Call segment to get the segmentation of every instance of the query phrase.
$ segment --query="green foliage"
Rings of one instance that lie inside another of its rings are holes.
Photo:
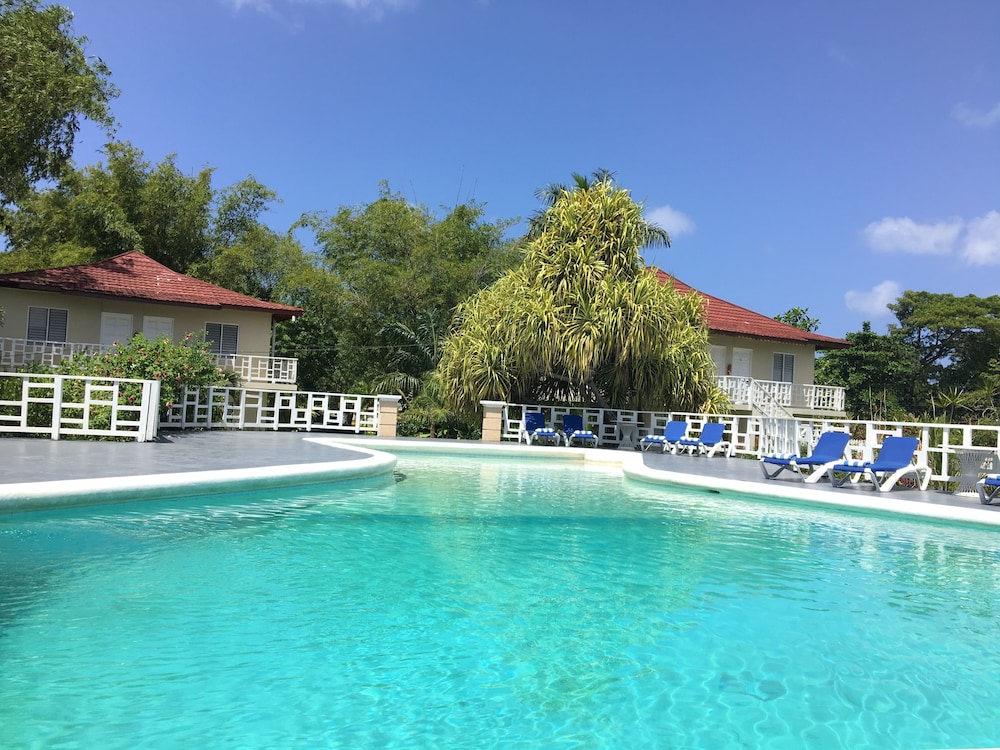
[[[215,215],[212,225],[212,240],[209,252],[188,270],[191,275],[234,291],[268,301],[283,302],[296,296],[293,288],[284,282],[315,267],[314,259],[307,257],[300,243],[290,234],[279,234],[263,224],[262,217],[269,203],[278,201],[276,194],[251,176],[242,181],[219,192],[215,200]]]
[[[85,54],[86,38],[72,36],[72,14],[68,8],[56,5],[42,6],[38,0],[0,0],[0,156],[0,206],[18,202],[27,196],[35,182],[60,177],[72,156],[74,141],[81,119],[87,118],[109,131],[115,126],[108,104],[119,92],[110,81],[110,72],[103,62]]]
[[[816,383],[845,386],[847,393],[847,409],[854,417],[863,418],[946,420],[956,422],[995,422],[1000,414],[1000,295],[984,298],[908,290],[889,306],[896,315],[899,324],[890,326],[886,335],[875,334],[867,321],[860,332],[846,334],[852,348],[827,353],[816,362]]]
[[[975,392],[985,385],[983,378],[990,368],[990,361],[1000,356],[1000,295],[983,298],[972,295],[962,297],[926,292],[906,291],[891,307],[900,324],[889,329],[891,333],[900,337],[916,351],[919,369],[911,398],[914,406],[925,405],[933,392],[956,391]]]
[[[58,370],[59,374],[138,379],[155,379],[161,382],[160,406],[162,412],[180,400],[185,387],[238,385],[238,378],[234,373],[221,370],[202,337],[188,334],[182,343],[175,343],[164,337],[149,342],[142,334],[137,334],[125,345],[118,345],[111,350],[97,355],[78,354],[62,362]]]
[[[15,271],[92,262],[135,249],[176,270],[184,272],[194,263],[206,257],[212,248],[212,237],[209,231],[213,196],[210,169],[204,169],[195,176],[187,176],[180,171],[172,154],[154,167],[144,157],[141,151],[127,143],[110,143],[106,147],[107,162],[66,173],[57,188],[31,194],[8,220],[8,240],[11,250],[0,257],[1,270]]]
[[[334,276],[318,266],[306,265],[281,280],[281,301],[304,308],[304,314],[296,320],[279,323],[276,328],[275,343],[276,356],[298,358],[298,386],[308,391],[351,392],[354,381],[341,370],[343,344],[341,338],[343,332],[338,323],[344,318],[345,294]]]
[[[814,332],[818,330],[820,323],[819,319],[810,317],[808,308],[793,307],[784,313],[777,315],[774,319],[808,332]]]
[[[382,182],[378,200],[358,208],[343,207],[333,216],[318,214],[304,216],[299,225],[314,232],[324,267],[332,282],[324,287],[322,327],[316,320],[288,329],[290,339],[285,346],[291,350],[323,346],[328,354],[326,375],[334,390],[350,390],[359,383],[372,381],[393,370],[392,360],[398,352],[393,332],[395,325],[416,330],[424,311],[436,310],[444,328],[449,325],[453,309],[468,296],[493,281],[516,261],[514,251],[502,235],[509,224],[484,222],[482,205],[471,203],[456,206],[439,220],[424,207],[413,205]]]
[[[907,417],[908,393],[912,388],[911,383],[918,370],[916,354],[913,348],[897,334],[881,335],[872,332],[870,323],[866,321],[861,332],[847,333],[846,338],[852,344],[849,348],[827,352],[817,360],[815,378],[817,383],[844,387],[846,391],[846,409],[855,419],[903,419]]]
[[[589,402],[614,408],[696,409],[719,399],[707,343],[707,329],[702,319],[702,300],[695,295],[682,295],[647,271],[638,251],[656,238],[637,203],[608,180],[562,194],[538,221],[539,233],[527,243],[523,264],[460,306],[453,335],[446,340],[439,370],[448,403],[460,414],[475,414],[481,399],[534,402]]]
[[[27,426],[32,427],[45,427],[52,425],[52,404],[37,402],[32,402],[27,405]],[[22,398],[22,379],[13,377],[0,377],[0,401],[20,402]],[[18,371],[22,373],[47,374],[52,373],[52,368],[37,362],[32,362]],[[0,406],[0,416],[15,418],[21,414],[19,406]],[[31,433],[4,433],[1,421],[0,424],[0,436],[32,437],[38,435]],[[37,394],[40,398],[49,397],[52,392],[47,391]],[[31,397],[36,394],[28,393]]]

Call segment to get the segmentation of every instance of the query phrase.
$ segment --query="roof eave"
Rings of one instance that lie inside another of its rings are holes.
[[[127,302],[217,310],[229,309],[263,313],[269,313],[274,320],[287,320],[303,314],[303,308],[277,309],[270,307],[246,306],[221,303],[205,303],[177,300],[166,300],[150,297],[144,297],[94,292],[29,281],[0,281],[0,286],[15,288],[31,291],[45,292],[90,298],[107,299]]]

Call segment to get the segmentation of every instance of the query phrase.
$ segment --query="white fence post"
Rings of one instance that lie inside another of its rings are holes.
[[[63,382],[64,376],[55,375],[52,388],[52,415],[51,438],[57,441],[60,437],[60,431],[61,425]]]

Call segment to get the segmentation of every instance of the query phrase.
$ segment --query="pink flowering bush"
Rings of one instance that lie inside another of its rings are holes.
[[[220,369],[202,336],[187,335],[180,344],[163,337],[150,341],[138,333],[126,344],[118,344],[110,351],[95,355],[79,354],[62,362],[58,369],[59,374],[138,379],[152,379],[161,381],[160,412],[163,417],[169,407],[180,400],[185,387],[240,385],[236,373]],[[137,385],[124,389],[123,395],[127,403],[130,398],[137,404],[141,388]],[[128,392],[130,388],[134,389],[135,393]]]

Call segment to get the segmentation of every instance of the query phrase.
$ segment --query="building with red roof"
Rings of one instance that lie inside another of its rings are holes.
[[[5,321],[0,333],[0,367],[13,370],[29,353],[39,353],[49,363],[80,350],[94,351],[122,342],[141,332],[151,340],[165,335],[179,342],[186,334],[204,332],[212,350],[220,356],[220,361],[238,371],[245,385],[268,383],[286,388],[295,382],[295,362],[273,357],[272,340],[273,323],[303,314],[300,308],[260,300],[178,273],[135,250],[94,263],[0,275],[0,306],[5,312]]]
[[[798,415],[839,413],[843,411],[844,389],[814,385],[814,366],[817,351],[845,348],[851,345],[847,341],[805,331],[692,288],[676,278],[658,269],[652,269],[662,284],[670,284],[681,294],[697,293],[704,301],[705,321],[709,331],[710,352],[720,377],[719,382],[738,406],[757,408],[750,386],[762,390],[792,413]]]

